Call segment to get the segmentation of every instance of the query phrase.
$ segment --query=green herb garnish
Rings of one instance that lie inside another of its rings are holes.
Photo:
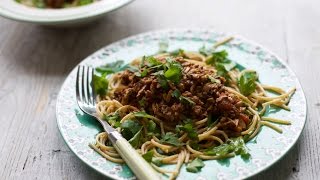
[[[148,152],[142,155],[142,156],[146,161],[150,163],[151,161],[152,163],[153,154],[154,156],[154,151],[153,150],[149,150]]]
[[[196,173],[200,171],[205,165],[201,159],[197,158],[195,159],[190,163],[188,164],[186,168],[188,172]]]
[[[91,85],[91,87],[92,85],[95,92],[95,94],[102,96],[106,95],[106,94],[108,90],[108,80],[106,79],[106,75],[102,75],[100,76],[95,74],[93,75],[93,79]]]
[[[175,134],[171,132],[167,132],[164,136],[163,134],[161,141],[160,139],[160,142],[163,143],[171,145],[176,146],[178,147],[183,145],[183,143],[179,141],[179,140],[176,134]]]
[[[205,152],[207,155],[220,156],[225,156],[230,153],[234,153],[237,155],[241,155],[242,158],[247,159],[250,157],[249,151],[248,150],[242,137],[237,137],[239,138],[230,139],[225,143],[215,147],[210,148]]]
[[[257,74],[256,72],[248,71],[243,73],[242,73],[238,81],[239,89],[242,94],[246,96],[251,94],[251,93],[255,91],[256,87],[256,83],[255,83],[258,78]]]

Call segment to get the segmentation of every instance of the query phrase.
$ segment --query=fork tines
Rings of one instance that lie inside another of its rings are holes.
[[[90,105],[94,105],[95,103],[95,97],[93,89],[94,89],[93,84],[95,83],[91,83],[93,80],[94,69],[91,67],[87,66],[79,65],[77,70],[76,87],[76,94],[78,103],[81,102]]]

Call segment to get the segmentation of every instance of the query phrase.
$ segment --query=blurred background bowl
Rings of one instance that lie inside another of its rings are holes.
[[[31,23],[52,26],[61,26],[63,27],[80,25],[88,23],[93,21],[112,11],[124,6],[128,4],[134,0],[100,0],[96,2],[86,5],[77,7],[57,9],[44,9],[32,7],[27,6],[19,3],[14,0],[0,0],[0,15],[7,18],[18,21]]]

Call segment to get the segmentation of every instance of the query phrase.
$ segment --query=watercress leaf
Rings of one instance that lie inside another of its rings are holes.
[[[152,163],[153,154],[154,156],[154,151],[153,150],[149,150],[148,152],[142,155],[142,156],[146,161],[150,163],[151,161]]]
[[[238,81],[239,89],[242,94],[247,96],[248,95],[255,91],[256,87],[256,83],[255,83],[258,78],[257,74],[256,72],[248,71],[244,73],[243,72]]]
[[[197,158],[195,159],[190,163],[188,164],[186,168],[188,172],[196,173],[200,171],[205,165],[201,159]]]
[[[179,147],[180,146],[184,145],[182,144],[184,143],[180,142],[176,134],[175,134],[171,132],[168,132],[164,135],[162,135],[162,140],[161,138],[160,142],[163,143]]]
[[[99,76],[94,74],[93,77],[93,79],[91,85],[93,85],[95,93],[98,95],[102,96],[106,95],[106,94],[108,90],[108,80],[107,80],[105,75]]]

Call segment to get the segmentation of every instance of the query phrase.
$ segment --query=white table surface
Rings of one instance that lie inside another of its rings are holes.
[[[204,0],[137,0],[131,4],[109,14],[98,22],[81,28],[57,29],[22,23],[0,18],[0,179],[103,179],[104,177],[88,167],[77,158],[68,148],[61,137],[57,127],[55,116],[55,108],[56,100],[60,87],[67,75],[74,66],[87,56],[105,45],[131,35],[155,29],[182,27],[186,28],[193,27],[213,28],[219,31],[239,34],[261,44],[270,49],[286,60],[299,78],[306,93],[308,104],[308,117],[306,126],[300,139],[291,151],[281,160],[269,169],[254,178],[259,179],[319,179],[320,173],[320,73],[320,0],[270,0],[266,1],[248,0],[226,0],[222,1]]]

